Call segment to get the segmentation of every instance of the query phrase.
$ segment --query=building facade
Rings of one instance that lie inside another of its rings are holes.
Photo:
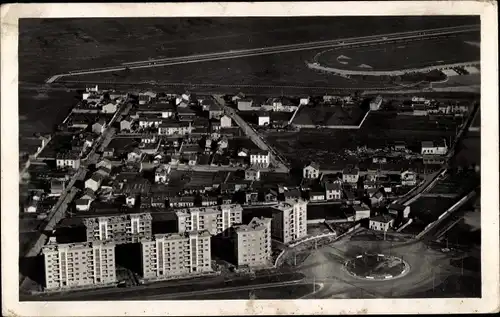
[[[301,199],[297,199],[293,200],[287,200],[275,206],[271,226],[271,235],[284,243],[288,243],[306,236],[307,234],[307,203]]]
[[[115,255],[114,257],[115,243],[108,241],[104,242],[98,241],[90,242],[63,244],[59,244],[52,242],[43,247],[42,252],[44,256],[46,289],[50,290],[71,289],[109,285],[116,282]]]
[[[211,259],[211,254],[210,233],[206,231],[192,231],[190,232],[167,234],[158,234],[151,238],[146,238],[141,241],[142,265],[142,272],[145,280],[158,280],[185,277],[199,273],[212,272]]]
[[[246,225],[241,225],[235,226],[231,234],[234,249],[235,261],[238,266],[245,265],[251,267],[258,267],[270,265],[271,260],[271,218],[259,218],[255,217]]]
[[[113,216],[88,218],[84,219],[84,223],[86,230],[87,241],[112,240],[117,244],[132,243],[136,243],[140,242],[142,238],[152,236],[152,218],[150,213],[139,213],[137,214],[129,214]]]
[[[270,163],[270,152],[268,151],[252,151],[250,154],[250,164],[253,166],[257,166],[265,168],[269,167]]]
[[[178,223],[178,232],[187,232],[192,231],[207,230],[210,234],[215,235],[222,233],[229,233],[226,231],[235,224],[240,224],[242,221],[242,209],[241,205],[235,204],[223,205],[203,208],[205,207],[198,208],[198,207],[181,210],[176,212]]]

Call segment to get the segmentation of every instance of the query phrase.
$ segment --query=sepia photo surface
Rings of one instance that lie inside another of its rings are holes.
[[[468,1],[449,3],[258,3],[14,5],[2,7],[2,273],[4,314],[25,316],[94,315],[183,315],[420,313],[487,312],[499,311],[498,102],[497,25],[496,4]]]

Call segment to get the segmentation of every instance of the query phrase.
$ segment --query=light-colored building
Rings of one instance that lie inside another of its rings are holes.
[[[131,130],[132,122],[133,124],[133,120],[130,116],[120,121],[120,131],[129,131]]]
[[[383,99],[381,95],[379,95],[373,99],[370,103],[370,109],[371,111],[375,111],[379,110],[383,101]]]
[[[343,170],[342,174],[342,178],[343,182],[352,184],[356,184],[358,182],[359,178],[359,169],[355,168],[351,169],[352,168],[347,168]]]
[[[335,180],[337,181],[325,183],[325,188],[326,200],[340,200],[342,197],[342,184],[340,180]]]
[[[161,164],[155,171],[155,183],[166,183],[168,182],[168,178],[171,171],[171,167],[170,164]]]
[[[374,217],[369,220],[369,229],[381,231],[387,231],[390,229],[394,222],[394,218],[389,216],[384,215],[380,215],[375,217]]]
[[[300,98],[300,105],[308,105],[310,101],[310,98],[308,97],[303,97],[305,98]]]
[[[311,191],[309,195],[311,203],[312,202],[326,201],[325,200],[325,192],[321,192]]]
[[[272,236],[284,243],[288,243],[306,236],[307,234],[307,202],[301,199],[296,199],[292,200],[287,200],[278,204],[279,205],[274,206],[273,217],[271,224]]]
[[[158,116],[145,115],[140,117],[139,118],[138,123],[140,128],[152,128],[159,127],[159,125],[161,125],[164,120],[162,117]]]
[[[92,132],[99,134],[102,134],[105,130],[107,126],[106,121],[104,118],[102,118],[96,122],[92,125]]]
[[[117,104],[113,102],[109,102],[102,106],[102,111],[103,113],[107,113],[111,114],[116,112],[117,110]]]
[[[238,266],[258,267],[267,266],[271,263],[271,218],[259,218],[255,217],[246,225],[239,225],[235,226],[231,233],[231,237],[233,242],[235,261]]]
[[[401,172],[401,182],[402,186],[415,186],[417,183],[417,175],[415,172],[406,170],[408,171]]]
[[[84,211],[89,211],[92,201],[92,199],[88,198],[80,198],[75,201],[75,208],[76,210],[81,212]]]
[[[353,206],[354,212],[354,221],[357,221],[363,219],[370,218],[370,208],[367,206],[363,204],[359,206]]]
[[[270,157],[271,155],[269,151],[257,150],[255,150],[250,152],[250,164],[253,166],[257,166],[265,168],[269,167],[270,163]]]
[[[319,178],[320,173],[320,169],[319,164],[315,163],[316,162],[311,162],[311,163],[303,168],[303,178],[310,179],[315,179]]]
[[[45,288],[48,290],[60,290],[111,285],[116,283],[115,254],[114,256],[115,244],[109,241],[102,241],[62,244],[58,244],[54,241],[43,247],[42,252],[44,256],[45,272]]]
[[[259,181],[261,176],[259,168],[251,167],[245,170],[245,180],[254,181]]]
[[[230,128],[232,125],[232,120],[229,116],[225,115],[221,117],[220,122],[220,127],[223,128]]]
[[[239,99],[237,102],[237,107],[239,111],[248,111],[257,110],[256,107],[254,107],[252,99]]]
[[[151,238],[146,238],[141,242],[142,264],[142,271],[144,280],[153,280],[172,279],[192,276],[201,273],[212,272],[211,259],[211,254],[210,233],[206,231],[191,231],[191,232],[164,234],[158,234]]]
[[[192,128],[191,123],[187,121],[177,122],[171,121],[173,122],[164,122],[158,126],[158,134],[161,135],[182,135],[189,134],[192,132]]]
[[[267,113],[260,113],[258,116],[258,125],[261,126],[266,126],[270,124],[270,115]]]
[[[110,240],[114,241],[116,244],[135,243],[139,243],[143,237],[151,237],[152,233],[152,218],[150,213],[138,213],[136,214],[125,214],[113,216],[109,216],[86,218],[84,219],[84,223],[86,230],[87,241]]]
[[[56,155],[56,167],[59,168],[64,168],[69,167],[73,169],[78,169],[80,166],[80,160],[79,153],[75,152],[69,152],[67,153],[61,153]]]
[[[446,140],[444,138],[441,142],[425,141],[422,142],[422,146],[421,153],[423,155],[446,155],[448,148],[446,144]]]
[[[190,208],[177,211],[176,213],[178,225],[178,232],[185,232],[203,230],[207,230],[210,234],[215,235],[222,233],[229,233],[227,230],[235,224],[239,224],[242,223],[242,209],[241,205],[235,204],[223,205],[210,207]]]
[[[103,176],[100,174],[96,172],[95,171],[91,178],[90,178],[85,181],[85,188],[88,188],[95,192],[99,189],[103,180]]]

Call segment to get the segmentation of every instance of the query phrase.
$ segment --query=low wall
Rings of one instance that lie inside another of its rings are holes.
[[[370,112],[370,110],[368,110],[361,121],[358,125],[317,125],[297,124],[292,124],[295,126],[299,128],[308,128],[312,129],[316,128],[333,129],[344,129],[349,130],[360,129]]]

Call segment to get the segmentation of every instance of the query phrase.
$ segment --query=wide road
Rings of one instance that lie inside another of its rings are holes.
[[[324,41],[266,47],[202,54],[150,60],[125,63],[115,66],[82,70],[77,70],[55,75],[47,79],[46,83],[51,84],[64,77],[79,75],[120,71],[130,69],[136,69],[167,66],[230,59],[284,53],[298,51],[310,50],[334,47],[350,47],[362,45],[362,46],[395,42],[403,40],[409,40],[445,37],[455,34],[473,32],[480,30],[480,25],[469,25],[465,26],[452,27],[405,32],[392,33],[369,36],[340,39]]]

